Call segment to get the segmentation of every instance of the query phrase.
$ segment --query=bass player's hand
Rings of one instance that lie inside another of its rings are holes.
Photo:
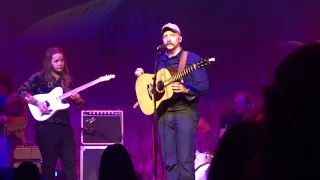
[[[142,68],[137,68],[135,71],[135,75],[138,77],[145,72],[144,71]]]
[[[41,112],[45,114],[49,114],[47,106],[43,103],[39,102],[37,102],[37,106],[40,110]]]

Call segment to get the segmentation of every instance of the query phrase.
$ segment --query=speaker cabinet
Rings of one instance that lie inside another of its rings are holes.
[[[99,168],[100,164],[101,156],[103,152],[106,148],[108,146],[81,146],[80,149],[80,180],[93,180],[98,179],[99,175]]]

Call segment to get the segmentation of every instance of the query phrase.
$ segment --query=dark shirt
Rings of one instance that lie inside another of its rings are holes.
[[[2,107],[1,105],[0,107],[0,115],[3,115],[7,117],[13,117],[22,116],[26,114],[26,112],[25,103],[19,97],[16,93],[11,93],[10,96],[7,97],[5,102]]]
[[[209,89],[209,83],[207,74],[205,68],[201,68],[194,71],[183,77],[184,84],[196,97],[191,101],[186,98],[186,94],[180,93],[174,93],[172,98],[163,102],[161,106],[158,109],[158,113],[160,114],[166,111],[190,110],[192,111],[196,109],[197,107],[199,96],[208,93]],[[178,71],[179,64],[182,51],[182,49],[177,55],[170,58],[165,54],[165,55],[160,56],[159,61],[159,65],[158,70],[162,68],[172,68]],[[186,64],[185,68],[186,68],[202,60],[200,56],[192,52],[188,52],[188,55],[186,60]]]
[[[229,112],[223,116],[222,117],[220,123],[220,128],[228,128],[232,126],[241,121],[243,121],[243,116],[235,111],[236,110],[233,110]]]
[[[52,87],[48,87],[48,81],[46,80],[43,72],[39,72],[34,74],[26,81],[26,82],[22,84],[18,90],[17,94],[23,99],[29,94],[33,95],[40,94],[46,94],[50,92],[56,87],[62,87],[61,80],[62,79],[59,79],[54,82]],[[43,122],[45,123],[49,122],[50,123],[69,124],[70,122],[70,111],[71,110],[67,109],[66,110],[62,110],[58,111],[52,116],[47,120]],[[76,104],[71,98],[67,98],[61,102],[66,103],[73,103],[79,106],[82,104]],[[63,89],[64,94],[72,89],[72,84],[71,83],[70,87],[64,88]]]

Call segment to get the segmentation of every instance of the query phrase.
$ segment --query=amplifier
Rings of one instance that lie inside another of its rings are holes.
[[[38,167],[40,171],[40,173],[42,172],[41,165],[42,161],[42,157],[39,149],[37,145],[31,144],[26,144],[17,146],[16,147],[14,151],[14,162],[13,167],[17,167],[23,162],[31,162],[35,163]]]
[[[24,144],[26,145],[22,145],[16,146],[16,147],[14,151],[14,159],[19,160],[30,160],[34,159],[37,160],[41,160],[42,158],[40,151],[38,147],[38,146],[30,144]]]
[[[91,180],[98,179],[99,177],[99,171],[101,156],[103,152],[107,147],[108,146],[81,146],[80,149],[80,180]]]
[[[117,143],[123,144],[123,111],[101,110],[82,110],[81,113],[81,143],[84,145],[101,145],[105,146]]]

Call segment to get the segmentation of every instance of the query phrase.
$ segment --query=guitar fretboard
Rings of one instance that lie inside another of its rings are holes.
[[[92,81],[79,87],[68,92],[63,94],[64,95],[59,96],[59,99],[62,100],[66,98],[67,98],[75,93],[77,93],[94,85],[100,82],[99,78],[97,79]]]
[[[171,78],[164,82],[164,85],[165,87],[174,82],[180,79],[184,76],[198,69],[196,65],[194,64],[191,66],[190,66],[182,71],[171,77]]]

